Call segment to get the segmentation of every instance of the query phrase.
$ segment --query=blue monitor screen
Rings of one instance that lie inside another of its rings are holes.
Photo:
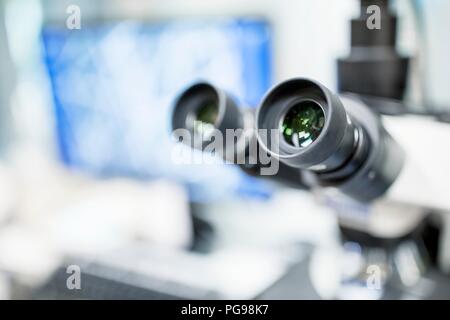
[[[171,176],[189,182],[189,175],[212,174],[221,175],[215,171],[231,172],[232,168],[211,168],[207,171],[196,168],[188,173],[185,169],[174,167],[170,160],[170,111],[175,98],[187,85],[199,80],[206,80],[227,90],[244,106],[255,107],[270,85],[272,80],[271,37],[270,26],[264,20],[243,18],[206,21],[181,21],[149,23],[128,21],[84,25],[81,30],[68,30],[62,27],[46,26],[42,32],[46,65],[50,76],[53,92],[58,143],[62,161],[68,166],[104,176],[127,174],[140,177]]]

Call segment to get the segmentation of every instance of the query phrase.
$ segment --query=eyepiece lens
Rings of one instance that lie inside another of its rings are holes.
[[[215,124],[218,114],[218,107],[216,103],[211,101],[212,102],[207,102],[203,104],[200,108],[198,108],[195,114],[193,127],[195,132],[202,135],[207,135],[212,132],[215,128],[214,124]]]
[[[311,101],[302,101],[295,105],[288,111],[281,124],[281,131],[286,142],[295,147],[300,148],[305,148],[312,144],[319,136],[325,124],[325,116],[322,108],[318,103]]]

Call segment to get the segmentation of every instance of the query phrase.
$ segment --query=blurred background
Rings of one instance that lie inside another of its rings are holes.
[[[316,79],[333,90],[337,89],[336,59],[348,55],[350,48],[350,19],[359,14],[359,1],[303,0],[213,0],[134,0],[122,1],[0,0],[0,298],[238,298],[335,298],[341,267],[333,258],[341,247],[337,217],[328,207],[318,205],[310,194],[247,176],[237,168],[220,162],[206,166],[174,164],[171,160],[170,117],[174,100],[182,89],[197,80],[207,80],[227,90],[244,106],[255,109],[267,90],[280,81],[299,76]],[[448,88],[450,69],[448,37],[450,2],[443,0],[392,0],[392,9],[399,17],[398,52],[414,58],[408,80],[407,102],[415,113],[450,112],[450,92]],[[70,265],[78,265],[81,271],[81,289],[70,290],[67,286]],[[348,292],[340,297],[379,298],[382,292]],[[67,22],[80,12],[80,28],[69,29]],[[330,266],[329,271],[316,268],[316,264]],[[347,247],[356,257],[358,249],[354,246]]]

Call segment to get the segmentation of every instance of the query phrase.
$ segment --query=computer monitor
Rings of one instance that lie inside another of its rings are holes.
[[[42,31],[46,64],[52,85],[58,143],[62,161],[68,166],[101,176],[130,175],[140,178],[168,176],[188,183],[211,180],[207,176],[214,177],[215,187],[220,189],[220,184],[234,185],[240,179],[228,180],[236,175],[236,167],[210,166],[207,171],[201,166],[188,170],[175,166],[170,160],[170,133],[169,123],[171,107],[177,94],[188,85],[199,80],[209,81],[232,93],[243,106],[255,107],[272,82],[271,27],[265,20],[245,18],[222,19],[149,22],[130,21],[85,23],[81,30],[69,30],[61,26],[46,25]]]

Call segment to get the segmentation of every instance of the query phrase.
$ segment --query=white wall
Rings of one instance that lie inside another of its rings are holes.
[[[426,58],[427,68],[426,78],[427,84],[428,96],[432,104],[438,107],[442,106],[450,110],[450,38],[449,34],[450,30],[450,1],[446,0],[426,1],[423,6],[424,12],[425,34],[427,38]]]
[[[69,4],[79,4],[85,19],[93,17],[118,18],[130,17],[149,18],[166,18],[208,16],[250,15],[266,17],[273,25],[275,44],[275,75],[277,81],[296,76],[311,77],[321,81],[332,88],[336,87],[335,64],[335,58],[347,52],[349,45],[349,19],[358,13],[358,1],[354,0],[244,0],[215,0],[211,1],[201,0],[168,0],[86,1],[64,1],[44,0],[45,8],[51,21],[65,16],[65,8]]]
[[[7,141],[11,134],[10,118],[10,104],[11,92],[13,88],[13,83],[15,82],[14,71],[9,52],[9,48],[7,40],[4,19],[4,10],[3,3],[0,2],[0,74],[0,151],[3,151]]]

